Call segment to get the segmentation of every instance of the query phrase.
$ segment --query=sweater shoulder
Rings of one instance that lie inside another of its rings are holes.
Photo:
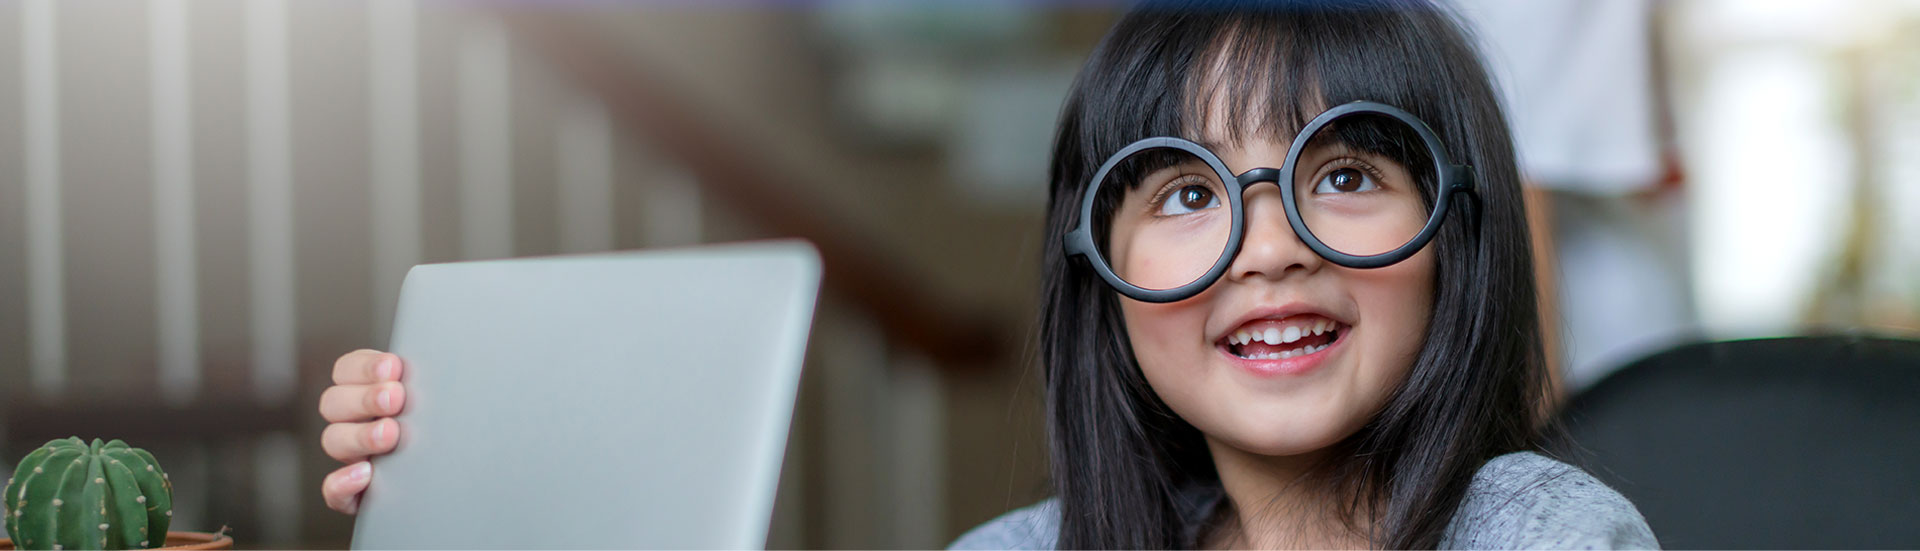
[[[1579,468],[1533,452],[1518,452],[1495,457],[1479,469],[1446,531],[1444,546],[1455,548],[1612,549],[1657,549],[1657,541],[1639,511],[1623,496]]]
[[[1050,549],[1056,548],[1060,521],[1060,514],[1056,498],[1050,498],[1034,504],[1005,513],[968,531],[949,545],[948,549],[963,550]]]
[[[1658,549],[1657,542],[1641,514],[1626,498],[1579,468],[1533,452],[1519,452],[1494,458],[1479,469],[1443,537],[1441,547],[1473,549]],[[1056,549],[1061,514],[1055,497],[1005,513],[970,530],[949,545],[949,549],[971,550],[992,549]]]

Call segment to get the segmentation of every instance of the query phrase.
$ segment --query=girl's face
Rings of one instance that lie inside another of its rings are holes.
[[[1289,226],[1278,186],[1260,183],[1244,194],[1246,229],[1242,249],[1224,276],[1202,293],[1185,300],[1160,305],[1121,298],[1121,309],[1136,358],[1153,390],[1174,411],[1217,443],[1262,456],[1294,456],[1319,450],[1352,435],[1374,415],[1405,376],[1423,343],[1433,300],[1434,261],[1430,246],[1399,264],[1373,269],[1350,269],[1327,262],[1302,243]],[[1330,144],[1309,146],[1298,161],[1303,177],[1378,178],[1381,185],[1412,185],[1407,169],[1391,159]],[[1255,167],[1281,167],[1290,142],[1250,138],[1212,150],[1236,174]],[[1156,262],[1122,244],[1114,244],[1111,261],[1135,274],[1155,269]],[[1376,176],[1318,168],[1355,157],[1375,169]],[[1128,203],[1152,201],[1146,193],[1128,193],[1121,208],[1139,208]]]

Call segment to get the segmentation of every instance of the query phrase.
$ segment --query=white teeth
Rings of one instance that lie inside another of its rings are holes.
[[[1276,352],[1272,352],[1242,356],[1243,358],[1255,360],[1263,360],[1286,359],[1299,356],[1304,356],[1316,353],[1327,349],[1331,343],[1314,346],[1307,346],[1295,349]]]
[[[1292,343],[1306,337],[1326,334],[1335,331],[1339,324],[1330,320],[1321,319],[1306,324],[1281,327],[1270,326],[1264,329],[1247,330],[1243,329],[1230,334],[1227,338],[1229,344],[1237,346],[1258,342],[1273,345]]]

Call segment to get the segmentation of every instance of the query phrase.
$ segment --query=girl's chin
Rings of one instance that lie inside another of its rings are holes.
[[[1257,441],[1249,441],[1243,440],[1236,443],[1226,443],[1236,450],[1243,453],[1256,456],[1272,458],[1307,457],[1323,451],[1339,441],[1339,439],[1316,440],[1298,440],[1276,441],[1271,440]]]
[[[1269,420],[1242,419],[1244,423],[1220,434],[1208,432],[1208,438],[1218,444],[1229,446],[1247,454],[1270,457],[1285,457],[1309,455],[1324,450],[1351,435],[1353,431],[1326,425],[1313,425],[1289,424],[1285,426],[1276,426]]]

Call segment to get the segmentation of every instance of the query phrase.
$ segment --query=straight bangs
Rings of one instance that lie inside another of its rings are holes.
[[[1290,4],[1253,3],[1249,7],[1211,1],[1187,8],[1163,2],[1145,4],[1133,15],[1165,19],[1163,40],[1120,67],[1131,69],[1105,90],[1106,98],[1086,97],[1113,106],[1082,122],[1092,153],[1116,151],[1141,138],[1172,135],[1212,147],[1240,148],[1256,138],[1288,144],[1313,117],[1336,105],[1362,100],[1391,104],[1435,126],[1441,113],[1436,83],[1421,83],[1422,75],[1445,65],[1430,45],[1404,35],[1375,32],[1375,25],[1404,25],[1410,18],[1409,10],[1426,12],[1426,17],[1446,17],[1436,7],[1412,2],[1337,3],[1309,2]],[[1348,118],[1323,130],[1322,136],[1415,167],[1431,163],[1417,136],[1400,129]],[[1431,202],[1435,181],[1421,181],[1421,194]],[[1095,168],[1106,158],[1097,154],[1081,161]],[[1175,31],[1206,28],[1205,33]],[[1085,185],[1055,180],[1055,185]]]

